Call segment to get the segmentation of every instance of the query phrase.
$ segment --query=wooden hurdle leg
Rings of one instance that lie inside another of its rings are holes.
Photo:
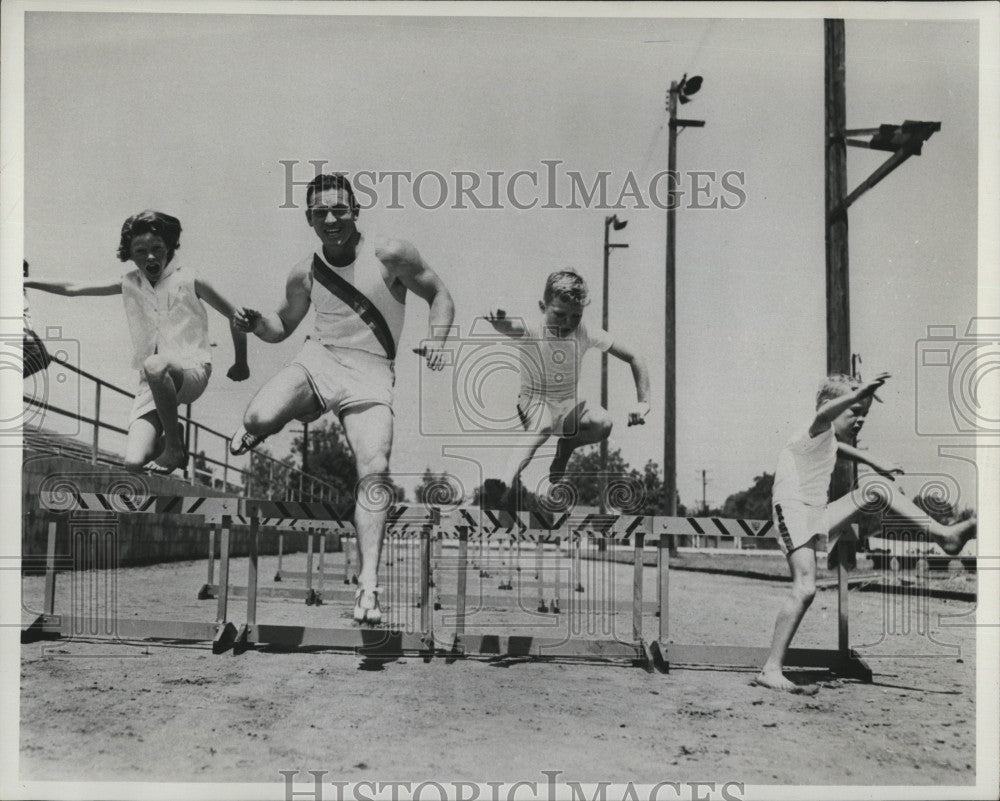
[[[468,552],[468,542],[469,526],[457,526],[459,543],[456,608],[456,628],[452,648],[451,657],[454,658],[464,653],[462,639],[465,633],[466,602],[467,588]]]
[[[320,606],[323,602],[324,576],[324,565],[326,546],[326,531],[320,532],[319,543],[318,568],[317,577],[317,589],[315,597],[315,604]]]
[[[236,626],[227,620],[227,612],[229,589],[229,569],[231,516],[222,516],[220,527],[220,546],[219,579],[216,622],[216,633],[213,639],[212,651],[217,654],[222,653],[230,648],[235,641],[237,633]]]
[[[32,643],[44,639],[55,639],[61,636],[60,631],[50,632],[45,631],[46,624],[50,618],[55,618],[55,591],[56,583],[55,556],[57,529],[57,521],[51,521],[48,525],[47,532],[46,561],[43,604],[42,613],[30,624],[22,630],[20,639],[22,644]]]
[[[341,538],[341,545],[344,555],[344,574],[343,583],[346,585],[350,585],[351,571],[351,547],[349,534],[345,532]]]
[[[545,588],[543,560],[544,542],[540,539],[536,544],[536,556],[535,560],[536,566],[536,578],[538,590],[538,604],[537,611],[541,613],[547,613],[549,609],[545,602],[545,596],[544,594]]]
[[[209,599],[215,596],[214,579],[215,539],[215,525],[212,525],[209,530],[209,537],[208,558],[206,582],[199,591],[197,596],[199,600]]]
[[[633,573],[633,596],[632,633],[634,642],[642,646],[643,641],[643,624],[642,620],[643,604],[643,551],[645,534],[641,530],[636,532],[634,540],[633,555],[634,568]]]
[[[307,538],[307,555],[306,578],[306,594],[305,601],[306,605],[313,605],[316,601],[316,594],[313,588],[313,552],[314,538],[313,531],[310,527]]]
[[[421,620],[421,635],[429,650],[433,653],[433,615],[430,601],[431,541],[431,527],[426,525],[421,527],[420,538],[420,598]]]
[[[561,568],[560,563],[562,555],[562,537],[557,537],[555,544],[555,559],[553,583],[553,599],[550,611],[555,614],[561,613],[560,602]]]
[[[250,520],[250,532],[248,540],[248,549],[249,553],[248,566],[246,623],[238,633],[234,647],[234,654],[239,654],[252,647],[256,636],[256,611],[258,583],[258,571],[260,520],[258,516],[252,516]]]
[[[849,623],[848,576],[850,561],[849,549],[838,547],[838,562],[837,566],[838,584],[838,650],[840,657],[840,663],[837,667],[837,672],[870,684],[873,680],[873,674],[871,669],[864,661],[859,654],[850,648],[849,633]],[[856,533],[856,527],[852,527]]]
[[[283,533],[279,533],[278,540],[278,564],[276,573],[274,579],[275,582],[280,582],[282,579],[283,549],[283,541],[284,537]]]
[[[669,642],[669,535],[665,532],[660,532],[658,539],[657,547],[658,559],[658,582],[657,603],[659,619],[658,624],[658,637],[650,645],[650,649],[656,669],[664,673],[669,672],[669,663],[664,656],[662,648]]]

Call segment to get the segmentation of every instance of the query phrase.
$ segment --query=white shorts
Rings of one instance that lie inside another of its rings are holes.
[[[343,412],[353,407],[373,404],[384,405],[392,409],[395,377],[393,361],[381,356],[358,349],[326,346],[308,338],[299,354],[290,362],[304,369],[310,385],[322,407],[319,413],[299,419],[309,423],[330,410],[340,416]]]
[[[773,519],[778,532],[778,541],[780,549],[786,556],[793,550],[805,546],[817,551],[825,551],[834,546],[839,538],[839,533],[830,533],[828,510],[826,506],[810,506],[798,501],[780,501],[773,504]]]
[[[586,401],[575,397],[558,400],[548,399],[523,390],[519,393],[517,403],[518,414],[525,431],[541,431],[549,430],[554,436],[575,436],[577,427],[586,410]],[[576,414],[571,416],[575,410]]]
[[[178,403],[193,403],[203,394],[209,381],[212,369],[211,363],[202,363],[197,365],[183,368],[183,376],[181,385],[177,392]],[[139,376],[139,383],[129,420],[130,423],[155,410],[155,402],[144,374],[141,370]]]

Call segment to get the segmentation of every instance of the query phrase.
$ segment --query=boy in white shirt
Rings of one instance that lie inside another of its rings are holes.
[[[815,594],[816,552],[836,543],[844,527],[868,512],[873,502],[915,522],[926,526],[930,537],[949,555],[957,555],[969,539],[976,537],[975,517],[949,526],[932,520],[894,486],[871,485],[863,490],[857,489],[829,503],[827,497],[830,479],[838,457],[870,466],[877,473],[889,477],[904,472],[897,466],[877,459],[852,445],[865,420],[875,393],[890,376],[884,372],[865,384],[847,375],[831,375],[822,384],[817,396],[817,411],[811,425],[789,441],[779,456],[772,493],[773,518],[779,533],[779,546],[787,558],[792,578],[792,592],[778,612],[770,653],[760,673],[751,683],[773,689],[802,694],[814,694],[817,687],[796,685],[782,674],[783,662],[792,639]]]
[[[194,402],[205,391],[212,369],[204,301],[230,321],[236,308],[188,268],[181,269],[175,258],[182,226],[177,218],[149,209],[127,218],[122,228],[118,256],[121,262],[133,261],[134,268],[112,283],[86,284],[64,281],[25,280],[25,287],[67,296],[105,296],[122,294],[134,350],[133,365],[139,372],[139,384],[130,417],[124,460],[126,468],[165,475],[186,465],[187,458],[177,415],[178,404]],[[246,334],[231,326],[236,360],[226,375],[233,381],[243,381],[249,376],[246,354]]]
[[[516,456],[514,469],[503,504],[509,505],[523,472],[541,446],[552,436],[557,437],[556,453],[549,468],[549,481],[556,484],[563,476],[574,449],[607,439],[612,429],[612,419],[605,408],[590,406],[576,394],[583,355],[591,348],[605,351],[630,365],[638,399],[628,415],[628,426],[643,424],[649,411],[649,377],[645,361],[627,345],[600,328],[590,331],[582,320],[583,310],[589,302],[587,285],[582,277],[572,270],[555,271],[548,276],[539,306],[543,317],[540,325],[526,325],[518,320],[507,318],[502,311],[490,312],[487,318],[496,331],[512,338],[525,340],[521,363],[521,384],[517,402],[517,411],[524,431],[535,432],[535,438]]]

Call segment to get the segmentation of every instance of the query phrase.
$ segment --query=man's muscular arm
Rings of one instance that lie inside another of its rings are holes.
[[[271,313],[262,313],[249,307],[237,307],[233,316],[233,324],[236,329],[254,334],[265,342],[276,343],[282,341],[292,334],[307,313],[310,305],[311,279],[307,266],[303,264],[295,267],[290,273],[286,282],[286,295],[278,309]]]
[[[442,349],[454,318],[454,304],[450,294],[440,277],[425,263],[414,246],[403,240],[387,240],[376,247],[376,255],[394,278],[398,279],[406,288],[426,301],[429,306],[429,338],[436,343],[423,352],[430,369],[439,370],[444,367],[445,355]]]

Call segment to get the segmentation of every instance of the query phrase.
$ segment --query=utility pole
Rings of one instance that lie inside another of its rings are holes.
[[[609,243],[610,230],[620,231],[626,227],[628,221],[618,220],[617,215],[605,216],[604,227],[603,270],[602,326],[605,332],[608,328],[609,292],[609,256],[612,248],[628,248],[629,244]],[[600,441],[600,477],[599,510],[602,515],[606,512],[607,478],[608,466],[608,443],[606,438]],[[603,409],[608,410],[608,358],[606,350],[601,352],[601,405]]]
[[[825,19],[824,24],[825,41],[826,179],[825,205],[826,221],[826,283],[827,373],[849,374],[851,370],[849,287],[848,218],[844,201],[847,196],[846,136],[845,37],[844,19]],[[838,459],[831,479],[830,499],[839,498],[851,491],[854,479],[851,464]],[[857,559],[854,544],[841,539],[835,548],[844,546],[848,562]],[[830,563],[835,564],[839,556],[832,548],[829,557]]]
[[[669,516],[677,516],[676,463],[676,387],[675,262],[676,228],[675,212],[679,199],[677,190],[679,181],[676,164],[677,130],[684,127],[703,127],[705,121],[677,119],[677,104],[690,102],[690,96],[699,91],[703,80],[701,76],[693,76],[689,79],[685,73],[680,81],[672,81],[667,97],[668,127],[668,171],[669,189],[666,228],[665,301],[665,336],[664,359],[665,388],[663,401],[664,415],[664,444],[663,475],[665,514]],[[672,537],[670,552],[676,552]]]
[[[904,121],[901,125],[883,124],[875,128],[848,130],[846,126],[845,51],[845,24],[843,19],[825,19],[824,24],[825,65],[825,185],[827,336],[827,372],[856,375],[856,365],[851,356],[849,295],[848,208],[911,156],[920,155],[923,143],[942,128],[940,122]],[[846,154],[847,146],[886,151],[893,154],[856,188],[848,193]],[[831,479],[830,498],[840,498],[853,488],[855,474],[854,466],[839,460]],[[856,547],[854,541],[846,542],[842,539],[829,555],[831,565],[841,558],[837,548],[844,544],[845,563],[854,564]],[[867,141],[849,137],[871,137]]]
[[[702,513],[706,515],[708,510],[706,488],[707,490],[707,481],[706,470],[702,468],[701,472],[703,493],[702,496]]]

